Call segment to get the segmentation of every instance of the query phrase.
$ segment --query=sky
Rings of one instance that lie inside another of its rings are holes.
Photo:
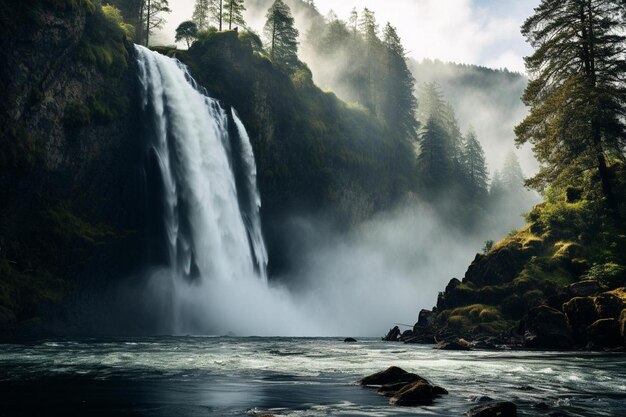
[[[538,0],[349,0],[314,0],[322,15],[333,9],[340,18],[346,19],[353,7],[360,9],[367,7],[375,12],[381,26],[389,21],[396,27],[410,56],[419,60],[423,58],[439,59],[443,61],[482,65],[493,68],[507,68],[514,71],[524,72],[523,57],[530,54],[531,50],[520,33],[520,26],[538,4]],[[173,11],[167,18],[168,22],[162,34],[158,38],[161,43],[172,44],[175,26],[191,17],[194,0],[170,0],[170,6]],[[255,29],[260,32],[261,27]]]

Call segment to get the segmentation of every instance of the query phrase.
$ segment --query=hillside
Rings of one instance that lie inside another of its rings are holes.
[[[454,340],[461,338],[472,341],[479,347],[494,347],[498,345],[510,345],[519,347],[568,349],[575,348],[600,349],[613,349],[626,345],[626,225],[623,220],[626,213],[626,202],[622,199],[626,192],[626,172],[622,163],[613,165],[616,189],[621,197],[619,213],[607,209],[594,188],[592,176],[586,176],[580,186],[563,189],[553,188],[548,192],[545,202],[534,207],[527,216],[527,225],[498,242],[487,254],[478,254],[462,280],[452,279],[440,295],[432,311],[423,310],[413,330],[412,342],[429,342],[436,340]]]

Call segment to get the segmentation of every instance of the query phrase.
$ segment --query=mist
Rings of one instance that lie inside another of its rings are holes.
[[[531,194],[516,208],[493,212],[488,220],[463,231],[445,219],[437,209],[424,202],[411,199],[394,210],[378,214],[346,232],[337,231],[326,218],[315,216],[294,216],[285,220],[282,226],[293,239],[293,270],[272,278],[268,284],[253,277],[243,277],[233,280],[207,279],[191,282],[177,280],[160,270],[152,271],[144,278],[148,291],[142,294],[143,302],[152,306],[160,324],[159,332],[178,334],[234,334],[242,336],[381,336],[396,323],[414,324],[421,308],[431,309],[437,300],[437,295],[452,277],[462,278],[467,268],[486,240],[498,240],[511,230],[524,224],[522,215],[538,200],[536,194]],[[501,169],[504,156],[514,149],[527,177],[537,171],[537,164],[529,148],[515,149],[513,127],[525,117],[527,110],[519,98],[527,82],[523,74],[511,75],[510,81],[489,90],[480,85],[461,84],[464,68],[454,64],[430,63],[411,59],[409,64],[418,85],[428,82],[437,82],[454,109],[463,133],[473,126],[484,148],[490,172]],[[346,51],[336,50],[330,55],[320,56],[307,41],[308,31],[317,15],[299,2],[287,1],[291,6],[300,34],[299,58],[311,68],[315,83],[322,89],[331,90],[346,101],[353,102],[356,96],[344,79],[344,74],[351,64]],[[251,28],[261,33],[269,0],[251,0],[246,2],[246,20]],[[184,10],[189,16],[167,18],[172,23],[190,17],[193,0],[177,0],[170,3],[174,10]],[[173,24],[169,23],[160,39],[165,42]],[[411,56],[421,56],[419,51],[411,50]],[[161,317],[170,317],[171,321],[163,321]],[[177,9],[184,2],[185,8]]]
[[[284,227],[294,235],[294,243],[298,248],[296,256],[298,267],[286,275],[267,283],[254,276],[231,279],[206,279],[187,281],[176,276],[168,269],[152,269],[132,284],[117,289],[117,304],[124,307],[115,310],[120,320],[135,321],[131,334],[141,328],[149,333],[183,335],[292,336],[339,336],[372,337],[383,336],[394,323],[415,324],[420,309],[434,307],[437,295],[452,277],[461,277],[482,245],[482,236],[464,234],[451,228],[425,205],[412,201],[393,211],[380,214],[348,232],[340,233],[330,227],[324,219],[299,217],[288,218]],[[116,332],[125,326],[115,325]]]

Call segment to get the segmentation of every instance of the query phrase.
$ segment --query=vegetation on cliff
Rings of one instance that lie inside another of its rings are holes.
[[[531,143],[542,166],[538,174],[529,180],[528,184],[544,192],[545,202],[533,208],[526,217],[527,226],[511,234],[474,260],[462,281],[453,278],[440,296],[434,313],[422,312],[423,318],[413,331],[418,338],[457,336],[465,337],[496,336],[511,342],[517,338],[528,347],[568,347],[610,348],[626,344],[623,321],[626,304],[626,172],[624,160],[624,142],[626,135],[624,119],[626,59],[623,53],[625,20],[617,1],[597,0],[588,2],[568,1],[557,3],[544,0],[521,29],[537,51],[525,60],[532,78],[523,97],[531,109],[530,115],[517,127],[518,143]]]

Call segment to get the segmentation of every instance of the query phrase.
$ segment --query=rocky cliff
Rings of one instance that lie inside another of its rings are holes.
[[[538,348],[561,348],[613,349],[625,346],[624,319],[626,315],[626,229],[623,219],[624,214],[607,209],[601,199],[597,196],[584,178],[580,189],[552,190],[548,193],[546,202],[537,206],[527,215],[528,225],[506,237],[485,254],[478,254],[462,280],[452,279],[441,293],[433,310],[422,310],[411,334],[405,338],[414,342],[432,342],[436,340],[463,338],[476,341],[476,346],[511,345]],[[619,163],[612,167],[616,185],[623,193],[626,177],[623,164]]]
[[[130,265],[119,261],[114,267],[106,259],[114,257],[128,260],[137,248],[139,218],[134,198],[140,149],[134,121],[136,82],[130,48],[120,28],[96,5],[88,1],[41,1],[32,2],[7,2],[0,10],[3,23],[0,44],[0,114],[2,129],[0,137],[0,284],[0,324],[21,322],[21,327],[39,327],[42,315],[63,305],[81,277],[99,275],[104,276]]]

